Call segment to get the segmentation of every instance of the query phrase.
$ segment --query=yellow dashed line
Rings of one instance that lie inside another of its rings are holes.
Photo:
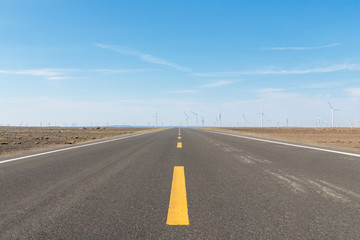
[[[187,204],[186,188],[185,179],[184,166],[175,166],[174,169],[172,183],[170,198],[169,205],[167,220],[167,225],[189,225],[188,209]]]
[[[177,148],[182,148],[182,142],[178,142],[177,144]]]

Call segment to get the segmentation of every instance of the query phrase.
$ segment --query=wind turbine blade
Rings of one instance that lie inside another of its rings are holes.
[[[329,101],[328,103],[331,109],[333,109],[332,105],[331,105]]]

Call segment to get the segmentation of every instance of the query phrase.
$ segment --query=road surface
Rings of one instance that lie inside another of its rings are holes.
[[[236,137],[197,129],[180,129],[174,128],[125,138],[22,158],[12,159],[0,159],[0,239],[360,239],[360,156],[300,147]]]

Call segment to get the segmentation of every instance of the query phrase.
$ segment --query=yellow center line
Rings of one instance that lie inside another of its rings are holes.
[[[179,141],[181,138],[181,136],[178,136]]]
[[[170,197],[168,213],[167,220],[167,225],[189,225],[188,209],[187,204],[186,188],[185,179],[184,166],[175,166],[174,168],[172,184]]]
[[[182,142],[178,142],[177,144],[177,148],[182,148]]]

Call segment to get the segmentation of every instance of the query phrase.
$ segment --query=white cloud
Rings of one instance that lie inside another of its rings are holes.
[[[72,78],[69,75],[71,72],[80,71],[76,69],[53,68],[45,68],[43,69],[31,69],[11,70],[0,70],[0,73],[4,74],[17,75],[25,75],[32,76],[43,77],[50,80],[60,80]]]
[[[69,79],[72,77],[59,76],[56,76],[52,77],[47,77],[47,79],[52,80],[62,80]]]
[[[33,69],[29,70],[21,70],[15,71],[12,73],[17,74],[39,76],[50,77],[54,77],[65,74],[62,72],[64,71],[60,71],[56,69]]]
[[[188,72],[192,71],[190,68],[184,67],[177,64],[164,59],[153,56],[152,55],[143,53],[130,48],[101,44],[95,44],[95,46],[105,49],[111,50],[119,53],[125,55],[134,56],[139,58],[144,61],[155,64],[163,65],[167,66],[172,67],[178,70]]]
[[[187,89],[183,90],[179,90],[171,91],[171,93],[197,93],[198,91],[199,90],[190,89]]]
[[[340,43],[333,43],[331,44],[319,46],[301,47],[264,47],[259,49],[262,50],[298,50],[296,51],[303,50],[310,50],[319,49],[335,47],[343,44]]]
[[[90,69],[92,70],[86,69],[78,69],[56,68],[45,68],[43,69],[31,69],[9,70],[0,70],[0,74],[19,75],[25,75],[32,76],[41,77],[45,78],[49,80],[59,80],[74,79],[73,75],[75,72],[78,73],[92,73],[96,72],[104,74],[130,73],[133,73],[149,71],[156,71],[156,69],[145,68],[139,69]]]
[[[206,77],[236,77],[240,75],[286,75],[303,74],[320,73],[324,73],[340,71],[359,71],[360,69],[360,64],[341,64],[337,65],[333,65],[326,67],[320,67],[305,69],[290,69],[276,70],[272,69],[266,70],[241,71],[223,72],[216,72],[198,73],[194,73],[195,76]]]
[[[319,89],[332,88],[336,88],[340,86],[341,84],[341,82],[337,81],[335,82],[326,82],[316,83],[300,86],[302,88]]]
[[[219,80],[221,81],[218,81],[204,85],[202,86],[205,88],[210,88],[223,86],[228,85],[234,83],[231,81],[223,80]]]
[[[281,92],[285,89],[283,89],[268,88],[264,89],[256,89],[255,91],[259,93],[276,93]]]
[[[360,100],[360,88],[350,88],[346,89],[346,90],[350,96],[354,98],[359,98]]]
[[[124,73],[134,73],[141,72],[152,71],[156,71],[156,69],[147,68],[144,68],[140,69],[96,69],[93,71],[105,74],[109,74]]]
[[[37,76],[44,77],[50,79],[58,79],[66,77],[67,76],[63,76],[68,72],[69,72],[69,69],[26,69],[24,70],[1,70],[0,73],[7,74],[24,75]]]

